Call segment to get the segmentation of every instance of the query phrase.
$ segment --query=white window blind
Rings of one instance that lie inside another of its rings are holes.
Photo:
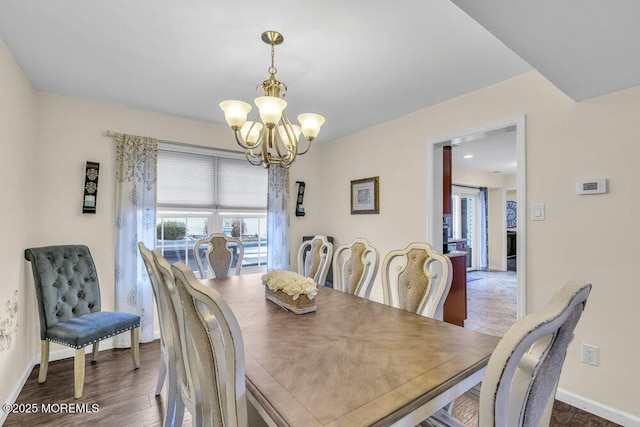
[[[218,157],[217,189],[218,193],[218,207],[223,208],[255,208],[266,209],[268,181],[267,172],[263,167],[250,165],[245,159],[237,159]]]
[[[173,148],[169,150],[158,149],[158,163],[157,202],[159,206],[164,206],[206,208],[235,208],[266,209],[267,199],[267,171],[263,168],[250,165],[246,160],[229,158],[213,154],[206,154],[177,151]],[[207,150],[198,150],[202,152]]]

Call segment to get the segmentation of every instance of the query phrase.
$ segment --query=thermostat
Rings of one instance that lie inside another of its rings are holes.
[[[596,179],[582,180],[577,182],[576,189],[576,193],[580,195],[591,194],[598,194],[607,193],[607,179],[602,178],[600,179]]]

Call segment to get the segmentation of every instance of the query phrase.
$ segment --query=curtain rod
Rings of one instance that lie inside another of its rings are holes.
[[[453,186],[465,188],[476,189],[480,190],[482,188],[487,188],[485,187],[478,187],[466,185],[454,184],[451,185]]]
[[[168,140],[164,139],[156,138],[159,144],[160,143],[176,145],[200,149],[205,149],[212,150],[220,152],[226,152],[236,154],[243,154],[243,151],[224,149],[194,144],[187,143]],[[111,137],[117,137],[121,135],[127,135],[122,133],[106,130],[106,136]],[[147,136],[131,135],[138,137],[145,137]]]
[[[107,130],[106,132],[106,136],[111,137],[117,137],[123,135],[130,135],[135,137],[146,138],[152,138],[154,137],[135,135],[131,134],[127,134],[116,132],[112,132],[114,131]],[[158,138],[153,138],[156,139]]]

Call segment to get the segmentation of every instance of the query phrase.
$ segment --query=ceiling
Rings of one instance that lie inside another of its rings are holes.
[[[206,0],[115,0],[96,2],[81,0],[1,0],[0,5],[0,36],[34,87],[45,92],[221,124],[225,121],[218,102],[229,98],[250,101],[257,96],[256,86],[268,77],[269,47],[259,39],[263,30],[274,29],[284,33],[285,43],[276,48],[275,62],[278,78],[288,85],[287,110],[292,119],[302,112],[318,112],[328,119],[317,142],[332,140],[532,70],[532,65],[575,101],[640,84],[640,26],[634,21],[640,14],[640,2],[585,0],[542,1],[404,0],[397,2],[362,0],[327,0],[315,4],[286,0],[229,2]]]
[[[516,126],[509,126],[509,127],[490,132],[485,132],[467,135],[452,142],[452,165],[455,167],[463,167],[481,170],[487,172],[508,175],[516,174],[517,170]]]

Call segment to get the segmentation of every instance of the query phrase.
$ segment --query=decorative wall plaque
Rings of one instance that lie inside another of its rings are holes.
[[[98,185],[99,167],[99,163],[87,161],[86,164],[84,189],[83,208],[83,213],[96,213],[97,193]]]

